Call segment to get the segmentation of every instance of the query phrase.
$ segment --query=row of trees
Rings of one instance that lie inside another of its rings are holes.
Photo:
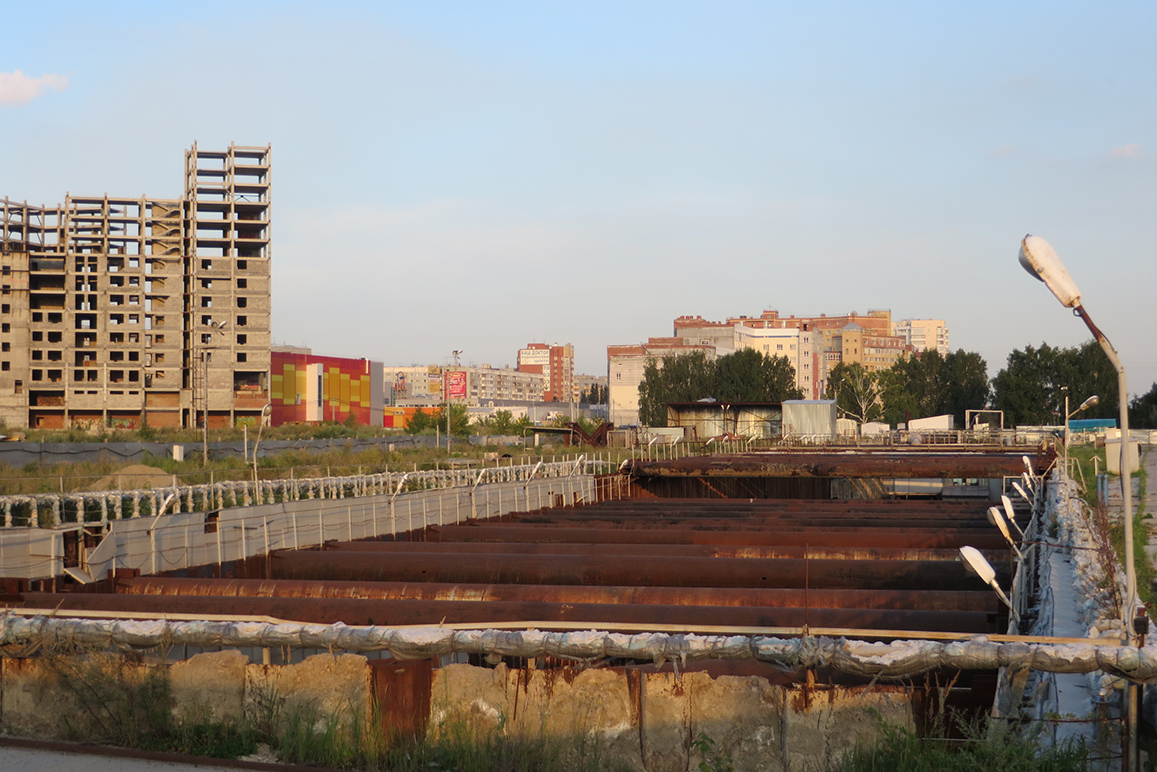
[[[986,362],[978,353],[959,350],[943,357],[936,349],[897,361],[889,370],[869,372],[859,363],[838,363],[829,374],[825,397],[836,400],[840,416],[850,418],[859,422],[880,421],[893,424],[920,417],[948,414],[954,415],[958,425],[963,426],[965,410],[988,406],[990,391]]]
[[[666,407],[668,403],[691,402],[711,397],[722,402],[778,402],[788,399],[800,399],[803,395],[795,385],[795,370],[787,358],[766,355],[753,349],[746,349],[711,360],[701,351],[684,355],[668,356],[659,361],[652,359],[647,362],[639,389],[639,415],[641,424],[657,427],[666,426]]]
[[[524,414],[515,419],[511,411],[499,410],[489,416],[470,421],[466,404],[455,403],[450,406],[450,428],[452,436],[463,438],[473,434],[480,435],[517,436],[534,423]],[[446,415],[444,406],[428,412],[420,408],[413,413],[405,429],[406,433],[414,435],[444,433],[446,429]],[[580,416],[575,421],[589,433],[598,428],[599,421],[592,421]],[[563,414],[552,420],[551,425],[563,426],[571,422],[570,416]]]
[[[1071,410],[1094,393],[1100,398],[1099,404],[1081,414],[1082,418],[1117,418],[1119,401],[1116,372],[1098,344],[1092,340],[1079,347],[1057,348],[1045,344],[1012,351],[1005,365],[990,382],[985,361],[978,353],[959,350],[943,356],[933,349],[898,361],[888,371],[868,372],[860,363],[837,364],[829,374],[825,397],[836,400],[839,415],[861,422],[878,421],[893,424],[924,416],[953,414],[958,426],[964,426],[965,410],[991,407],[1003,411],[1005,425],[1056,425],[1063,421],[1065,386],[1069,392]],[[667,402],[690,402],[709,397],[722,401],[774,402],[800,397],[790,361],[746,349],[711,361],[701,352],[649,361],[639,388],[641,423],[665,427]],[[1130,401],[1130,426],[1137,428],[1157,428],[1157,382],[1149,392]]]

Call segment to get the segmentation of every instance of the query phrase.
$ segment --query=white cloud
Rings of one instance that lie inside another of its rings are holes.
[[[39,77],[31,77],[18,70],[10,72],[0,72],[0,105],[20,105],[25,104],[42,95],[46,89],[61,91],[68,87],[68,77],[50,73]]]
[[[1140,144],[1136,143],[1132,143],[1121,146],[1110,148],[1110,156],[1113,158],[1132,158],[1139,157],[1142,152],[1142,148]]]
[[[1018,154],[1019,152],[1018,148],[1011,144],[1006,144],[990,150],[987,155],[990,157],[998,157]]]

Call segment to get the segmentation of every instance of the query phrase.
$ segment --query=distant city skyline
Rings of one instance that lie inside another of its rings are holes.
[[[1157,378],[1157,348],[1148,308],[1157,279],[1153,209],[1157,203],[1157,50],[1157,6],[1134,1],[1103,8],[1078,3],[929,6],[923,4],[601,3],[565,6],[340,2],[312,5],[52,1],[6,9],[6,43],[0,73],[0,195],[51,206],[73,195],[179,196],[180,152],[195,141],[207,147],[272,144],[272,340],[332,356],[365,357],[389,363],[443,362],[462,349],[464,361],[512,366],[528,341],[574,345],[576,373],[605,373],[607,347],[670,334],[670,320],[685,313],[720,320],[740,309],[802,315],[886,307],[897,318],[945,318],[953,347],[981,353],[994,375],[1012,350],[1030,345],[1077,346],[1088,331],[1015,262],[1026,231],[1050,240],[1083,292],[1089,312],[1123,355],[1131,393],[1144,393]]]

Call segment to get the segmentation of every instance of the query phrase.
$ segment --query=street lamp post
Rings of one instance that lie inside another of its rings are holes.
[[[1133,534],[1133,522],[1129,449],[1128,399],[1125,370],[1116,351],[1103,333],[1096,326],[1081,303],[1081,293],[1053,248],[1042,238],[1029,234],[1023,238],[1017,260],[1028,273],[1044,283],[1063,305],[1079,316],[1098,342],[1117,372],[1118,380],[1121,444],[1120,469],[1124,526],[1126,590],[1121,609],[1126,639],[1131,645],[1137,638],[1133,624],[1133,617],[1137,602]],[[1126,679],[1127,729],[1129,737],[1129,762],[1137,757],[1137,717],[1133,683]],[[1069,420],[1066,416],[1066,433]]]
[[[267,403],[262,409],[259,419],[259,428],[253,451],[253,478],[255,485],[258,481],[258,458],[257,453],[264,424],[267,413],[271,413],[271,403]]]
[[[1069,475],[1069,463],[1070,419],[1075,415],[1099,403],[1099,397],[1096,395],[1091,396],[1083,402],[1074,411],[1068,412],[1069,400],[1068,387],[1062,387],[1065,395],[1065,403],[1064,407],[1065,413],[1064,436],[1065,460],[1065,472]]]
[[[202,426],[203,432],[203,466],[208,466],[208,426],[209,404],[209,366],[211,351],[216,346],[212,345],[213,333],[224,335],[224,331],[229,321],[220,322],[210,321],[208,325],[213,332],[205,336],[208,340],[202,340],[201,350],[203,370],[203,382],[202,386],[203,398]]]

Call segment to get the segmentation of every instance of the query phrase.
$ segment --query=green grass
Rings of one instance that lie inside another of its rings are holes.
[[[593,453],[592,449],[551,445],[538,448],[454,446],[449,457],[445,449],[419,448],[396,449],[393,453],[383,446],[362,450],[290,451],[259,459],[258,472],[261,479],[338,476],[447,468],[447,459],[473,459],[480,465],[493,466],[497,461],[486,459],[487,454],[510,454],[511,458],[500,459],[502,464],[558,459]],[[114,475],[129,464],[119,460],[50,464],[29,464],[18,468],[0,462],[0,495],[71,492],[93,490],[100,479]],[[212,459],[207,467],[202,465],[199,452],[180,462],[167,457],[145,459],[138,463],[161,469],[184,485],[252,479],[252,464],[239,457]],[[625,448],[611,451],[619,461],[630,454]]]
[[[1074,772],[1087,769],[1088,752],[1081,746],[1045,746],[1032,731],[1010,726],[1004,722],[993,720],[964,726],[964,739],[951,740],[940,737],[921,737],[906,728],[881,725],[882,737],[876,743],[858,747],[830,768],[829,772]]]

